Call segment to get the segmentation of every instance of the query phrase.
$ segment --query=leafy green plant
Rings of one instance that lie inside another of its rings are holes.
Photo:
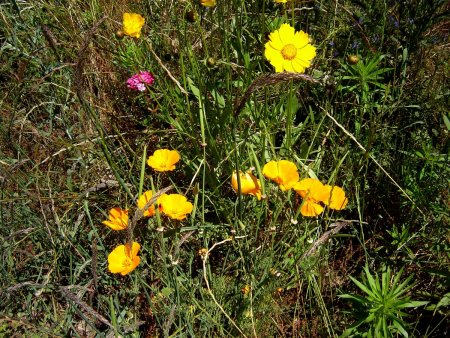
[[[376,272],[373,276],[366,265],[364,269],[364,274],[361,282],[350,276],[350,278],[366,295],[362,296],[351,294],[344,294],[339,297],[351,300],[355,305],[353,313],[359,320],[343,333],[342,337],[356,336],[367,337],[391,337],[395,334],[399,334],[408,338],[408,324],[402,319],[407,315],[402,309],[423,306],[429,302],[423,301],[417,301],[411,300],[407,293],[413,288],[414,284],[410,284],[413,275],[400,282],[403,270],[394,275],[389,267],[384,269],[381,275],[381,280]]]
[[[382,75],[392,69],[390,68],[381,68],[381,63],[385,56],[383,55],[374,55],[373,57],[365,62],[362,57],[356,64],[350,65],[344,63],[341,65],[343,73],[341,79],[349,83],[341,87],[341,89],[345,89],[349,91],[359,91],[362,103],[366,103],[372,88],[374,89],[378,88],[383,90],[387,87],[382,81]]]

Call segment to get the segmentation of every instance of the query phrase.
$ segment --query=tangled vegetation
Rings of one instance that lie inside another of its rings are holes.
[[[13,0],[0,3],[0,240],[1,244],[0,337],[383,337],[444,337],[449,335],[450,298],[449,155],[450,151],[449,52],[450,4],[442,0],[301,1],[297,0],[187,0],[85,1]]]

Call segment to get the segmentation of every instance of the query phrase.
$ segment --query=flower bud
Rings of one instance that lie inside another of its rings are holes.
[[[349,55],[347,58],[348,63],[352,64],[353,65],[358,63],[359,61],[359,57],[356,55]]]
[[[207,60],[207,63],[208,67],[212,67],[211,68],[215,66],[216,65],[216,61],[215,58],[211,57],[210,56]]]
[[[124,38],[125,35],[123,31],[120,30],[115,33],[115,37],[120,40]]]

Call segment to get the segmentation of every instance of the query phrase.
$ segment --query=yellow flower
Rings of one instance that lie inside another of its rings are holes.
[[[285,3],[289,0],[274,0],[276,4],[277,3]]]
[[[249,294],[251,290],[251,286],[247,284],[245,285],[243,285],[245,286],[241,288],[241,292],[244,296],[245,295]]]
[[[139,208],[139,209],[143,209],[145,205],[149,202],[153,195],[151,190],[144,192],[138,199],[137,204]],[[143,215],[147,217],[150,217],[155,215],[155,206],[153,205],[151,205],[148,209],[143,212]]]
[[[140,262],[140,257],[136,255],[140,249],[140,244],[133,241],[131,251],[129,245],[120,245],[115,248],[108,256],[108,268],[111,273],[119,273],[123,276],[129,273],[135,269]]]
[[[123,16],[123,33],[131,37],[138,38],[139,38],[141,34],[141,30],[145,22],[145,19],[140,14],[132,13],[124,13]]]
[[[345,195],[345,191],[340,187],[336,186],[325,185],[325,188],[328,196],[326,198],[323,202],[330,208],[336,210],[341,210],[345,208],[348,202],[348,200]]]
[[[149,157],[147,163],[151,167],[156,171],[162,172],[167,171],[171,171],[175,169],[175,164],[181,159],[179,154],[176,150],[160,149],[154,152],[152,156]]]
[[[265,56],[275,68],[275,72],[282,72],[284,71],[298,73],[303,73],[307,67],[311,66],[311,60],[316,56],[316,48],[310,44],[308,34],[302,31],[295,32],[295,29],[288,24],[282,24],[279,30],[276,30],[269,35],[269,40],[265,45]]]
[[[127,228],[128,222],[128,210],[126,210],[116,207],[117,208],[112,208],[109,212],[109,219],[105,221],[101,222],[105,225],[113,229],[114,230],[123,230]]]
[[[178,220],[182,220],[186,218],[187,214],[191,213],[193,209],[193,205],[189,202],[185,196],[178,194],[164,194],[160,196],[157,202],[159,206],[159,210],[163,213],[170,217],[170,218]]]
[[[216,0],[200,0],[200,4],[203,6],[207,7],[211,7],[216,6]]]
[[[311,178],[306,178],[295,184],[293,188],[303,199],[303,202],[300,211],[303,216],[312,217],[317,216],[323,212],[324,208],[319,202],[324,202],[329,196],[329,192],[325,187],[319,180]]]
[[[249,172],[240,172],[240,177],[241,193],[245,195],[245,194],[254,195],[259,201],[261,198],[261,190],[260,181],[254,175]],[[231,179],[231,185],[235,192],[238,192],[238,180],[236,172],[233,172]]]
[[[282,191],[290,190],[299,179],[299,176],[296,165],[292,162],[287,160],[282,160],[280,161],[271,161],[265,164],[263,168],[263,172],[264,176],[279,184]]]

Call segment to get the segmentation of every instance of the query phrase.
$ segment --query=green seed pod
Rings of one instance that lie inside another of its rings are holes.
[[[212,67],[211,68],[215,66],[216,65],[216,61],[215,58],[211,57],[210,56],[207,60],[207,63],[208,67]]]

